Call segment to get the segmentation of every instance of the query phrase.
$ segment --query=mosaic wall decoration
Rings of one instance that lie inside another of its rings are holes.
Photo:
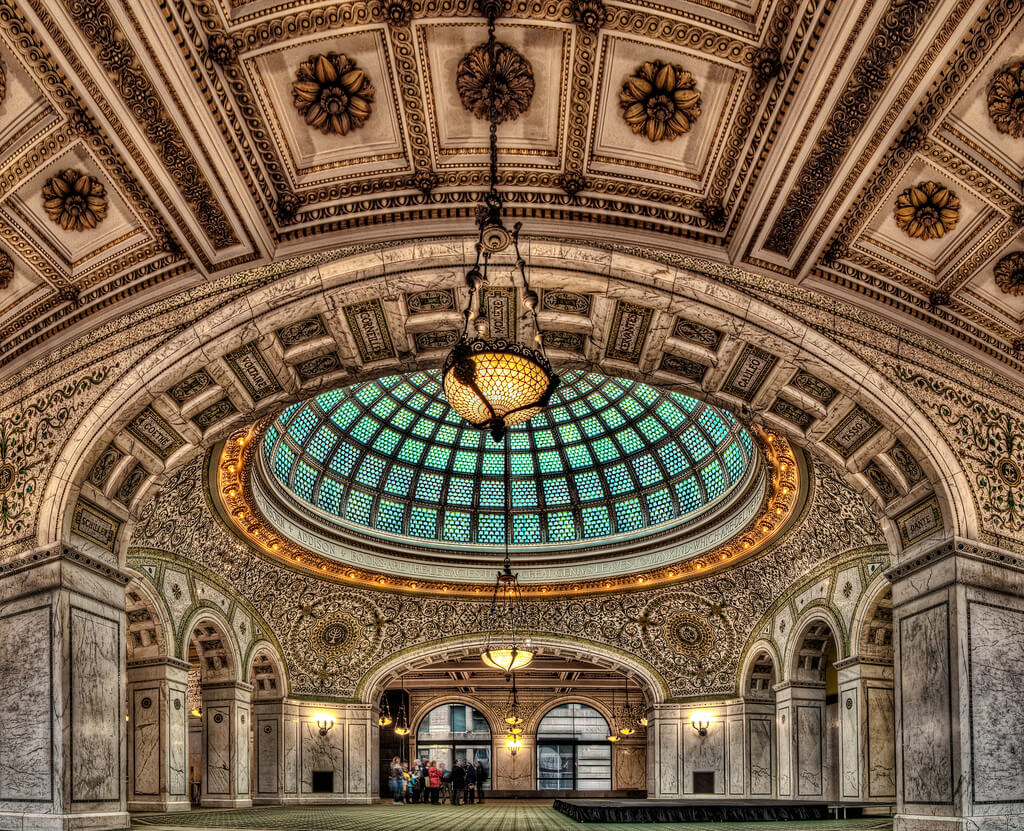
[[[459,337],[459,332],[453,329],[442,329],[423,332],[417,332],[413,335],[414,347],[419,352],[435,350],[449,350],[454,346]]]
[[[888,452],[887,454],[903,475],[909,484],[912,485],[923,479],[925,475],[920,465],[907,448],[901,443],[897,442]]]
[[[799,408],[784,399],[779,398],[771,405],[770,412],[780,416],[790,422],[794,424],[802,430],[806,430],[814,420],[814,416]]]
[[[199,370],[178,383],[167,392],[179,405],[183,404],[205,390],[210,388],[216,384],[213,379],[206,370]]]
[[[844,459],[849,457],[881,430],[881,425],[872,415],[858,405],[853,408],[829,433],[824,439],[824,443],[841,455]]]
[[[482,289],[481,294],[482,305],[490,325],[490,334],[492,338],[516,339],[517,325],[517,307],[516,292],[514,288],[488,285]]]
[[[639,361],[653,315],[653,309],[620,300],[616,304],[611,324],[605,353],[608,358],[635,363]]]
[[[122,503],[126,505],[130,505],[132,499],[148,476],[146,469],[139,463],[138,462],[124,478],[116,491],[115,498]]]
[[[755,396],[768,377],[778,360],[776,356],[759,348],[748,344],[731,370],[722,390],[748,402],[751,401]]]
[[[364,363],[395,357],[392,340],[381,301],[375,299],[344,307],[344,314],[355,341],[361,357]]]
[[[879,466],[876,462],[873,461],[864,468],[864,473],[884,502],[891,502],[899,496],[899,491],[896,486],[889,477]]]
[[[559,331],[544,331],[543,336],[544,346],[548,348],[577,353],[583,353],[585,344],[585,337],[582,333]]]
[[[588,294],[559,290],[552,290],[544,289],[541,294],[541,310],[548,311],[574,314],[589,317],[592,306],[592,297]]]
[[[307,380],[341,370],[342,366],[340,358],[334,352],[329,354],[313,357],[299,363],[295,368],[297,373],[303,380]]]
[[[255,342],[251,341],[240,348],[226,355],[224,359],[252,399],[257,402],[281,392],[282,388]]]
[[[231,400],[225,396],[205,408],[192,417],[192,420],[200,430],[205,431],[218,422],[229,415],[237,412],[237,409]]]
[[[104,452],[94,466],[89,475],[89,481],[98,488],[102,488],[114,467],[123,458],[124,454],[111,444]]]
[[[790,380],[789,385],[826,406],[837,396],[837,390],[806,371],[801,370]]]
[[[362,628],[351,616],[341,613],[337,613],[320,619],[310,628],[310,644],[316,652],[332,658],[341,657],[350,652],[357,642]]]
[[[277,330],[277,336],[286,349],[329,334],[319,314],[290,324]]]
[[[721,342],[723,335],[715,329],[684,318],[679,318],[673,329],[673,337],[701,345],[713,351],[717,350]]]
[[[148,406],[126,427],[126,431],[162,459],[166,460],[173,452],[184,445],[184,440],[158,412]]]
[[[120,523],[117,519],[93,504],[83,500],[79,500],[74,509],[71,528],[73,532],[97,544],[109,551],[114,551],[114,544]]]
[[[902,544],[908,546],[925,538],[943,527],[942,516],[937,499],[932,496],[915,505],[896,518],[896,522]]]
[[[660,370],[672,373],[696,381],[702,380],[707,368],[706,366],[697,362],[678,356],[666,353],[662,357],[659,367]]]
[[[456,310],[456,301],[453,289],[435,289],[407,294],[406,299],[406,306],[410,315],[438,312],[452,311]]]

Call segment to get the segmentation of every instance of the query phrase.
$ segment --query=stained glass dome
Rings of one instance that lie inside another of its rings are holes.
[[[574,369],[565,373],[548,409],[525,424],[509,429],[511,473],[511,546],[521,551],[583,548],[667,531],[716,514],[734,501],[752,476],[753,438],[731,414],[690,397],[637,382]],[[485,432],[470,427],[445,402],[438,371],[388,377],[328,392],[286,409],[265,431],[258,465],[270,489],[304,509],[304,515],[362,535],[437,548],[500,552],[504,547],[505,449]]]

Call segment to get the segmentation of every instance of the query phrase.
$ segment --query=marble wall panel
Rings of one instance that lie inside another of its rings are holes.
[[[728,723],[728,790],[730,794],[743,795],[744,779],[744,718],[731,719]]]
[[[866,691],[867,731],[867,771],[868,797],[896,797],[894,692],[891,687],[867,686]]]
[[[255,735],[256,741],[255,761],[256,767],[256,795],[277,794],[279,787],[279,753],[280,733],[278,719],[274,718],[257,719]]]
[[[250,734],[250,715],[249,708],[241,705],[236,705],[236,728],[234,737],[235,745],[234,763],[236,795],[248,795],[250,791],[250,747],[251,743]]]
[[[791,761],[792,741],[790,707],[778,707],[777,714],[778,780],[779,797],[785,797],[791,795]]]
[[[294,719],[287,719],[284,723],[284,792],[288,794],[296,794],[298,790],[298,722]]]
[[[53,797],[51,752],[52,740],[51,610],[49,605],[0,616],[0,676],[3,680],[4,705],[0,709],[0,802],[50,801]]]
[[[899,655],[903,798],[905,803],[943,804],[952,801],[952,751],[948,603],[944,602],[904,616],[899,620]]]
[[[715,721],[711,725],[706,736],[700,736],[698,732],[687,725],[683,732],[683,768],[684,772],[683,793],[693,793],[693,772],[714,772],[714,793],[725,793],[725,753],[726,725],[721,721]]]
[[[71,795],[72,801],[89,802],[115,802],[120,799],[121,775],[111,776],[110,771],[121,771],[121,730],[124,720],[122,709],[121,665],[124,652],[119,622],[73,607],[69,612],[70,638]]]
[[[229,795],[231,782],[230,777],[230,751],[231,729],[230,720],[231,714],[229,706],[210,706],[206,705],[204,715],[206,722],[206,770],[204,792],[213,795]]]
[[[796,795],[801,796],[819,796],[823,794],[823,760],[822,747],[823,715],[822,708],[818,706],[797,705],[796,710],[796,768],[797,784]]]
[[[624,746],[620,743],[613,746],[615,778],[613,785],[616,789],[641,789],[645,787],[646,747],[639,745]]]
[[[858,688],[854,687],[843,691],[840,695],[840,712],[841,796],[851,798],[860,797],[860,719],[858,693]]]
[[[658,724],[658,751],[659,789],[661,795],[673,795],[679,793],[679,723],[662,723]]]
[[[1024,674],[1024,611],[977,601],[968,604],[969,678],[971,700],[971,758],[975,803],[1024,802],[1024,698],[1021,694],[1021,679]]]
[[[186,767],[187,696],[184,690],[171,688],[168,693],[168,766],[167,793],[173,796],[181,796],[186,794],[187,780]]]
[[[307,722],[300,725],[301,743],[301,793],[312,793],[312,775],[314,771],[334,771],[334,793],[344,792],[344,778],[343,749],[339,746],[341,741],[341,730],[331,729],[325,737],[320,737],[318,727]]]
[[[367,790],[366,770],[368,766],[367,753],[367,737],[368,725],[364,723],[347,723],[348,771],[348,792],[352,794],[365,794]]]
[[[133,788],[136,796],[159,796],[160,789],[160,686],[138,688],[132,687],[132,714],[131,731],[133,770],[128,773],[133,779]]]
[[[767,718],[750,719],[748,723],[749,769],[750,795],[770,795],[772,791],[772,758],[771,735],[771,721]]]

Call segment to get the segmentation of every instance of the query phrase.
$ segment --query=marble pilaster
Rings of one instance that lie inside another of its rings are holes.
[[[189,811],[187,757],[188,708],[187,703],[188,663],[174,659],[153,659],[129,663],[127,670],[128,738],[127,745],[127,802],[130,811]]]
[[[776,686],[776,721],[778,757],[778,797],[789,799],[806,799],[818,801],[830,798],[828,776],[828,761],[826,751],[826,696],[824,683],[806,682],[785,682]]]
[[[840,777],[838,798],[843,801],[894,803],[896,795],[895,747],[895,719],[893,689],[893,669],[891,664],[853,657],[837,664],[839,687],[839,731]]]
[[[27,554],[0,567],[0,677],[5,700],[0,712],[0,828],[29,828],[50,831],[121,829],[128,826],[125,787],[125,586],[130,578],[112,567],[67,547],[50,547]]]
[[[202,755],[203,759],[201,801],[202,807],[252,807],[250,773],[251,685],[239,681],[204,685],[202,689]]]
[[[946,829],[1017,831],[1024,828],[1024,697],[1020,693],[1020,679],[1024,672],[1024,561],[1013,554],[958,539],[892,567],[887,574],[893,584],[896,735],[896,831],[942,831]]]

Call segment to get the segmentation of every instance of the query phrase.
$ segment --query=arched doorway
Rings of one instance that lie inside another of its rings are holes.
[[[613,729],[606,718],[594,706],[578,701],[569,701],[554,706],[544,714],[537,727],[537,788],[541,791],[603,791],[612,789],[612,744],[607,738]]]

